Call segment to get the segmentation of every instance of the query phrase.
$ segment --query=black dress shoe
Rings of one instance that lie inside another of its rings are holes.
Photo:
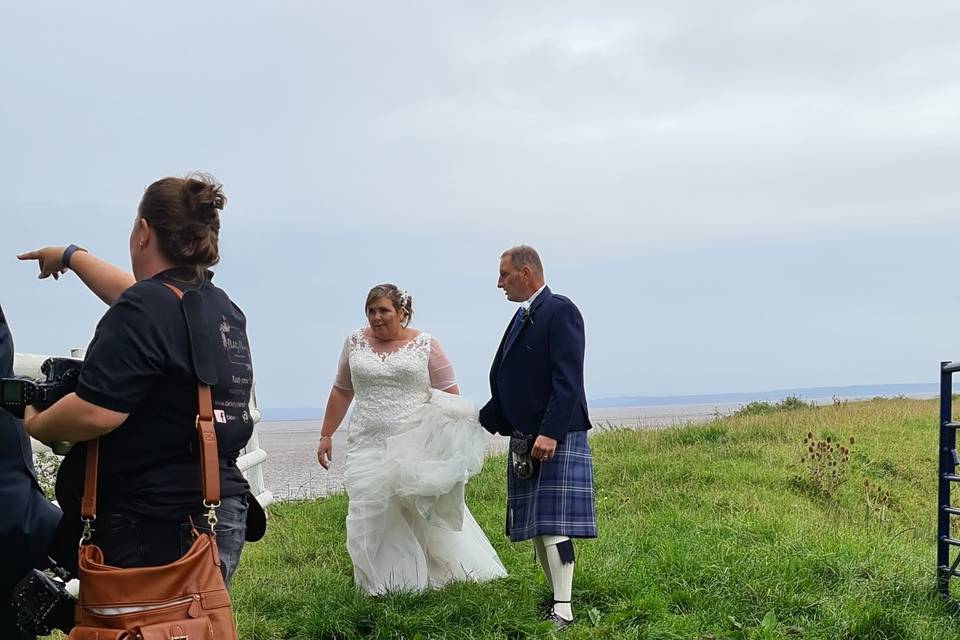
[[[539,617],[544,620],[548,619],[552,611],[554,604],[557,602],[551,598],[545,598],[537,602],[536,607]]]
[[[553,623],[555,630],[559,631],[573,624],[573,619],[568,620],[562,617],[555,612],[552,606],[545,619],[550,621]]]
[[[544,616],[543,619],[548,620],[553,623],[553,628],[559,631],[573,624],[573,620],[568,620],[556,612],[556,611],[551,604],[550,608]],[[553,604],[557,604],[555,600]]]

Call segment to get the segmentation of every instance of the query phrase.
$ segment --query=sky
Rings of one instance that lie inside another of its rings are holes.
[[[315,407],[324,405],[345,335],[364,323],[363,304],[369,286],[394,281],[414,296],[415,326],[436,336],[453,360],[465,396],[485,401],[489,365],[514,308],[495,287],[501,251],[522,242],[539,248],[551,288],[575,300],[587,328],[587,397],[696,394],[835,385],[935,381],[939,360],[960,359],[960,285],[956,283],[960,149],[960,5],[953,1],[735,2],[681,0],[673,2],[220,2],[159,4],[35,2],[4,5],[0,28],[0,298],[21,352],[62,353],[88,342],[105,308],[73,276],[38,283],[34,267],[16,262],[15,253],[40,246],[77,243],[109,261],[128,266],[127,240],[142,190],[155,179],[203,169],[222,182],[229,201],[222,215],[221,261],[215,279],[246,312],[261,406]]]

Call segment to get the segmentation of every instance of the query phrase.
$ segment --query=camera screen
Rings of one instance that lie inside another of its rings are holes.
[[[5,403],[18,402],[22,401],[22,390],[20,384],[5,382],[7,383],[0,383],[2,387],[2,401]]]

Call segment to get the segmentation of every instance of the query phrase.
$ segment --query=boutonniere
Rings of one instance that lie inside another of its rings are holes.
[[[531,309],[528,307],[523,307],[523,324],[530,323],[531,325],[535,324],[533,318]]]

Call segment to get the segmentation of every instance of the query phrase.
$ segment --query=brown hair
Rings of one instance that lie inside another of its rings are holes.
[[[521,269],[525,266],[530,268],[532,272],[542,277],[544,274],[543,266],[538,253],[534,248],[526,245],[519,245],[505,251],[501,257],[510,257],[512,265],[517,269]]]
[[[413,316],[413,308],[412,297],[405,291],[393,284],[386,283],[375,286],[369,291],[364,308],[365,312],[374,301],[379,298],[386,298],[390,300],[401,318],[401,324],[404,328],[408,326]]]
[[[227,202],[221,186],[210,174],[192,173],[183,178],[169,177],[158,180],[146,188],[138,210],[139,216],[147,222],[157,235],[159,247],[164,256],[177,266],[192,268],[196,279],[202,279],[205,270],[219,262],[219,248],[220,212]]]

